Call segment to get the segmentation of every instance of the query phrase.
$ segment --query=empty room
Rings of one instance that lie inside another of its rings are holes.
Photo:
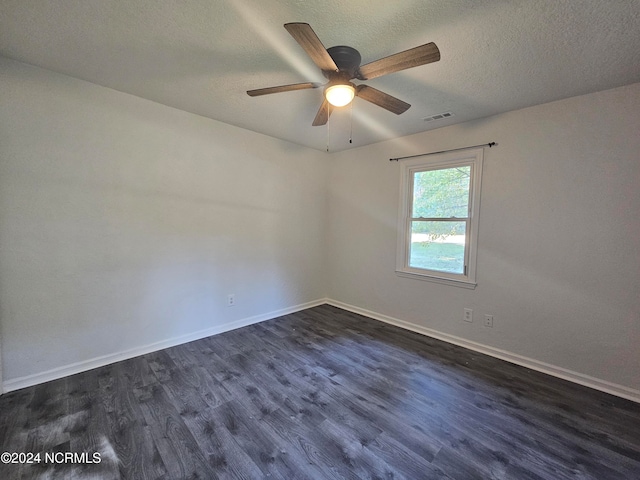
[[[254,0],[4,0],[0,2],[0,479],[341,479],[640,479],[640,20],[639,0],[513,1],[477,0],[270,2]]]

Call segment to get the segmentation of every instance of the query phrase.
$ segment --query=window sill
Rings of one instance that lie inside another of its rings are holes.
[[[440,277],[432,275],[422,274],[397,270],[396,271],[396,275],[401,277],[414,279],[448,285],[469,289],[475,289],[477,283],[467,280],[455,279]]]

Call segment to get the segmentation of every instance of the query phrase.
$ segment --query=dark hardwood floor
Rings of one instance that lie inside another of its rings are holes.
[[[0,478],[127,478],[334,479],[338,478],[477,479],[640,479],[640,405],[328,306],[315,308],[0,396],[0,452],[58,452],[58,462],[68,451],[88,456],[65,463],[0,464]],[[94,453],[100,453],[100,463],[87,463]]]

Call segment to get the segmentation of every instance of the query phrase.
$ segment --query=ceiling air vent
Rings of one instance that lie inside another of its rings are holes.
[[[423,118],[424,122],[432,122],[430,121],[440,120],[452,117],[455,115],[451,112],[445,112],[443,113],[442,113]]]

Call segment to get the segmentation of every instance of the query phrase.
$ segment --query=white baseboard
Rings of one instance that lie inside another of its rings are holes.
[[[285,315],[293,313],[327,303],[325,298],[314,301],[231,322],[195,332],[146,345],[124,351],[98,357],[34,374],[9,380],[3,382],[1,394],[72,375],[117,362],[200,339]]]
[[[563,368],[503,350],[488,346],[434,330],[382,314],[331,299],[326,299],[327,304],[408,330],[456,345],[540,372],[614,395],[623,398],[640,403],[640,391]]]

